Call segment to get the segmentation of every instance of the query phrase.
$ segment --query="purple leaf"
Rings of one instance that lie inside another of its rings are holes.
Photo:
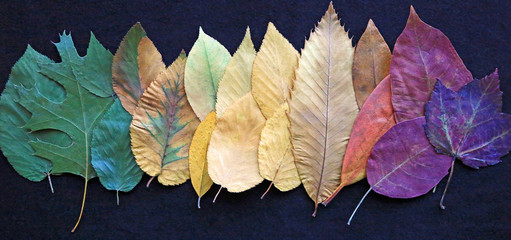
[[[465,66],[447,37],[439,30],[423,22],[411,6],[409,18],[406,27],[398,38],[394,47],[393,55],[391,61],[390,72],[393,98],[392,96],[392,101],[396,115],[396,121],[399,122],[412,119],[417,117],[424,116],[424,106],[429,99],[437,79],[440,79],[445,86],[456,91],[472,80],[472,76]]]
[[[426,120],[427,124],[425,128],[429,140],[438,152],[460,159],[467,166],[478,169],[478,168],[499,163],[501,157],[508,153],[511,148],[511,116],[501,113],[502,103],[502,93],[499,88],[499,79],[497,71],[480,80],[476,79],[460,89],[457,93],[445,87],[443,83],[438,80],[430,100],[426,106]]]
[[[373,190],[378,193],[393,198],[410,198],[422,195],[426,193],[438,184],[438,182],[447,174],[453,160],[448,156],[436,153],[433,147],[429,142],[424,131],[425,117],[420,117],[415,119],[402,122],[394,126],[383,135],[376,144],[373,149],[367,165],[367,179]]]

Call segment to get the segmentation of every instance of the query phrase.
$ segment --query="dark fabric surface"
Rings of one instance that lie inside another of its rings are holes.
[[[313,205],[302,186],[285,194],[272,189],[263,201],[259,199],[268,186],[267,181],[244,193],[236,194],[222,192],[215,204],[210,203],[217,189],[217,185],[203,198],[201,210],[196,207],[196,195],[189,181],[177,187],[164,187],[155,182],[148,189],[144,185],[149,179],[146,175],[132,192],[120,194],[120,206],[115,205],[115,192],[105,190],[96,178],[89,182],[84,217],[75,234],[69,233],[78,217],[83,191],[83,178],[71,175],[53,177],[55,193],[50,192],[47,180],[39,183],[30,182],[17,174],[4,157],[0,154],[0,234],[3,239],[263,239],[511,239],[511,156],[506,156],[500,164],[475,171],[457,163],[453,179],[446,198],[446,211],[439,210],[438,204],[446,179],[440,183],[438,191],[415,199],[399,200],[370,193],[350,226],[345,224],[352,211],[369,186],[365,180],[348,187],[326,208],[321,206],[316,218],[312,218]],[[233,54],[244,35],[246,26],[250,25],[255,46],[259,48],[269,20],[273,22],[279,30],[298,49],[302,48],[306,37],[328,7],[328,1],[144,1],[137,2],[73,1],[51,2],[26,1],[1,1],[0,9],[0,89],[4,88],[12,66],[23,53],[27,45],[57,61],[57,52],[51,42],[58,42],[58,34],[65,30],[71,31],[80,55],[85,53],[91,30],[105,47],[114,53],[123,36],[135,22],[140,21],[168,64],[184,49],[188,52],[197,38],[199,25]],[[480,78],[498,68],[504,93],[504,112],[511,113],[511,1],[361,1],[337,1],[333,4],[356,43],[363,32],[368,20],[372,18],[391,48],[405,25],[412,3],[422,20],[446,33],[473,76]]]

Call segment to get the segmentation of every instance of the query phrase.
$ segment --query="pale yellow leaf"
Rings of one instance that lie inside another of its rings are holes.
[[[291,124],[290,130],[296,164],[302,182],[308,194],[315,204],[314,216],[317,209],[317,205],[329,197],[341,182],[341,175],[342,161],[358,109],[352,82],[352,68],[354,49],[348,34],[340,24],[340,23],[331,3],[329,8],[310,37],[305,43],[296,73],[297,78],[290,103],[290,112],[289,116]]]
[[[252,67],[256,52],[252,42],[249,28],[247,28],[245,36],[238,49],[234,54],[227,66],[222,79],[219,84],[217,96],[216,111],[217,117],[221,117],[227,108],[247,93],[251,91],[251,81]]]
[[[301,182],[295,165],[290,137],[289,126],[290,124],[287,116],[288,108],[288,104],[285,103],[267,120],[261,134],[261,138],[258,153],[259,168],[261,176],[265,179],[271,181],[274,186],[281,191],[288,191],[295,188],[301,184]]]
[[[242,192],[251,188],[263,181],[259,173],[257,154],[261,131],[264,125],[265,120],[250,92],[245,95],[227,109],[222,117],[218,118],[217,125],[212,135],[207,154],[208,164],[208,171],[212,181],[231,192]]]
[[[291,44],[282,36],[271,22],[270,22],[262,43],[261,47],[254,60],[252,75],[252,93],[263,114],[266,119],[270,118],[273,114],[290,96],[290,92],[293,87],[293,81],[295,78],[295,68],[297,67],[299,54]]]
[[[200,207],[200,199],[211,187],[213,183],[208,173],[207,157],[207,152],[212,133],[216,125],[216,115],[214,111],[211,111],[206,117],[199,125],[196,130],[194,134],[190,145],[189,156],[189,167],[191,179],[192,184],[196,192],[199,197],[198,204],[199,209]]]

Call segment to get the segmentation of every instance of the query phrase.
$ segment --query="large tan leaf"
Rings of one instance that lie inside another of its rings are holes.
[[[218,118],[217,125],[212,135],[207,154],[208,164],[208,171],[213,182],[228,190],[230,192],[242,192],[251,188],[260,183],[263,179],[259,173],[257,154],[261,131],[264,125],[265,120],[250,92],[248,93],[228,108],[222,117]]]
[[[217,117],[221,117],[227,108],[232,104],[251,91],[251,81],[252,67],[256,52],[252,42],[249,28],[247,28],[245,36],[238,49],[234,54],[227,66],[222,79],[219,84],[217,96],[216,111]]]
[[[367,27],[360,39],[357,45],[354,56],[353,67],[353,83],[359,108],[362,108],[364,103],[371,93],[376,87],[389,73],[391,57],[391,51],[372,20],[369,20]]]
[[[203,32],[202,28],[200,28],[198,38],[190,51],[188,60],[186,65],[185,88],[188,99],[194,111],[200,120],[203,121],[210,112],[215,110],[216,100],[219,82],[223,77],[227,64],[232,57],[226,48],[216,40]]]
[[[183,84],[183,80],[186,58],[183,52],[166,70],[157,76],[157,77],[146,90],[140,99],[138,108],[136,109],[130,129],[132,144],[132,149],[138,165],[149,175],[154,177],[158,175],[158,181],[164,185],[175,185],[183,183],[189,178],[188,161],[188,155],[189,145],[193,134],[199,123],[199,121],[190,106],[185,95]]]
[[[198,208],[200,208],[200,200],[203,195],[210,189],[213,183],[208,173],[207,157],[207,152],[212,133],[216,125],[216,115],[214,111],[213,111],[206,116],[206,118],[199,125],[196,130],[194,134],[190,145],[189,156],[189,166],[191,181],[194,188],[198,196]]]
[[[288,191],[298,187],[301,183],[294,160],[294,157],[292,153],[292,146],[290,138],[289,126],[290,124],[287,115],[289,110],[286,102],[267,120],[261,134],[261,138],[258,153],[259,169],[260,173],[263,178],[272,182],[267,190],[269,190],[273,184],[278,189],[281,191]],[[263,198],[268,191],[261,197]]]
[[[297,67],[299,54],[291,44],[282,36],[271,22],[270,22],[262,43],[261,47],[254,60],[252,75],[252,93],[263,114],[266,119],[270,118],[273,114],[290,96],[290,92],[293,87],[293,81],[295,78],[295,68]]]
[[[352,66],[354,50],[347,32],[342,28],[331,3],[329,8],[310,37],[305,43],[296,73],[297,78],[290,103],[290,112],[289,116],[291,123],[290,130],[296,164],[302,182],[307,192],[315,204],[314,217],[317,210],[317,205],[329,197],[341,182],[341,173],[342,161],[353,124],[358,112],[358,107],[356,101],[352,83]]]

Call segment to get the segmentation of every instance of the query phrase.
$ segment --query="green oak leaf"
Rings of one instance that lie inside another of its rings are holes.
[[[74,230],[80,221],[83,210],[88,180],[97,176],[90,162],[91,158],[90,147],[92,136],[92,131],[113,103],[112,89],[102,89],[99,93],[95,86],[102,86],[111,82],[111,64],[113,55],[100,44],[92,33],[86,57],[79,56],[70,35],[65,33],[60,36],[60,42],[54,43],[63,62],[58,63],[43,63],[39,64],[41,74],[53,81],[65,91],[65,97],[60,101],[55,101],[47,98],[36,89],[19,88],[20,94],[27,95],[20,102],[32,115],[24,127],[30,131],[56,130],[66,134],[70,137],[71,141],[69,145],[64,146],[40,139],[30,142],[37,156],[50,160],[53,165],[52,172],[56,174],[65,173],[75,174],[85,178],[84,196],[80,216]],[[47,92],[51,89],[42,89]]]
[[[91,148],[92,158],[91,162],[102,184],[106,189],[117,191],[117,204],[119,204],[118,191],[130,192],[141,180],[143,172],[137,164],[131,150],[130,133],[130,126],[132,119],[131,115],[123,108],[119,99],[117,99],[92,132],[92,137]]]
[[[61,100],[65,95],[61,88],[53,82],[46,78],[38,72],[40,70],[38,63],[46,64],[53,63],[53,61],[37,52],[29,45],[24,54],[16,63],[13,67],[7,83],[0,100],[0,148],[18,174],[32,181],[41,181],[50,175],[53,164],[48,160],[34,155],[34,149],[29,145],[29,141],[35,141],[39,138],[52,139],[57,145],[63,136],[60,146],[65,144],[67,135],[57,131],[44,131],[31,133],[27,130],[22,128],[28,121],[32,114],[19,104],[19,101],[23,100],[30,96],[24,95],[18,93],[18,88],[23,87],[29,89],[35,89],[47,98],[57,101]]]

